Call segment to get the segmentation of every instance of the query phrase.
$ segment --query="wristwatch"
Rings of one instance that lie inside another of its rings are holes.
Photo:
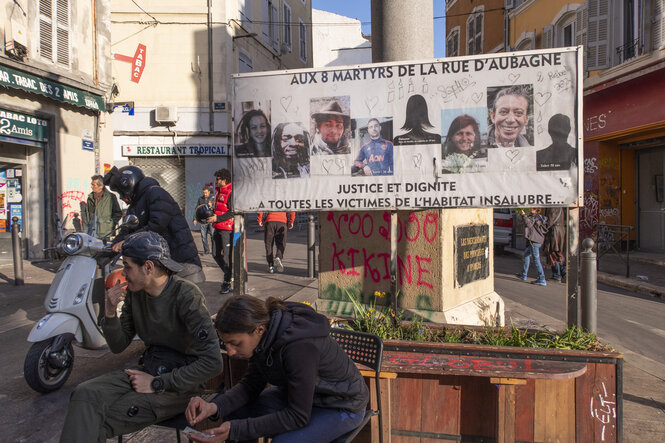
[[[151,387],[154,392],[154,393],[159,394],[163,393],[165,389],[164,382],[161,376],[156,376],[152,379],[151,383]]]

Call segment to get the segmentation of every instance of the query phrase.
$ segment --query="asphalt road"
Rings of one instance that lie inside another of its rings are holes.
[[[665,301],[655,298],[608,286],[599,285],[597,293],[597,321],[598,335],[603,342],[611,345],[621,352],[631,355],[641,356],[665,365]],[[512,302],[516,302],[550,318],[542,318],[544,324],[559,329],[566,322],[566,289],[565,284],[549,281],[545,288],[520,281],[513,275],[521,270],[521,259],[508,254],[495,257],[495,291],[503,297],[509,310]],[[529,282],[535,278],[535,271],[532,266]],[[546,275],[549,275],[549,269],[545,268]]]

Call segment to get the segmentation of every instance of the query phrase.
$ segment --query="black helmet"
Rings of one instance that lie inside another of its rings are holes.
[[[207,223],[207,219],[215,215],[213,209],[206,204],[202,204],[195,208],[195,217],[198,223]]]
[[[104,183],[109,186],[111,190],[120,194],[121,198],[129,203],[131,199],[137,184],[145,177],[141,169],[135,166],[125,166],[119,169],[114,167],[104,176]]]

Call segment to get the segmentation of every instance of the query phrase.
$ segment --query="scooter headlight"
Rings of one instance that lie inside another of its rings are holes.
[[[62,246],[63,251],[67,254],[73,255],[79,252],[82,246],[83,242],[81,236],[78,234],[69,234],[64,240]]]

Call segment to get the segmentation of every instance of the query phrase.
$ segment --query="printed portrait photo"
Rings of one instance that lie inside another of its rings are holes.
[[[416,145],[437,144],[441,144],[441,138],[430,118],[430,111],[426,99],[421,95],[417,94],[409,97],[406,104],[404,121],[401,127],[397,128],[400,122],[394,121],[394,132],[399,135],[394,136],[393,142],[395,146],[402,145]],[[432,116],[438,118],[439,114],[438,110],[432,110]]]
[[[549,146],[536,152],[536,166],[538,171],[559,170],[567,170],[577,165],[577,160],[578,156],[577,149],[568,142],[576,143],[575,131],[572,131],[571,119],[567,116],[562,114],[556,114],[548,120],[548,132],[551,138],[552,142]]]
[[[445,109],[441,111],[441,118],[444,137],[441,147],[442,173],[454,173],[477,172],[484,170],[487,165],[487,131],[488,125],[486,119],[487,112],[486,108],[476,107],[478,108],[454,109]]]
[[[237,123],[235,129],[235,157],[239,158],[264,157],[271,157],[271,136],[270,113],[270,101],[264,102],[242,102],[241,109],[237,110],[233,120]]]
[[[490,87],[487,89],[488,111],[489,116],[488,123],[488,146],[493,147],[513,148],[518,147],[533,146],[534,141],[533,108],[533,85],[513,85],[511,86]]]
[[[350,145],[351,132],[350,119],[350,96],[339,96],[337,97],[311,98],[310,103],[311,118],[310,127],[312,136],[311,145],[311,151],[312,155],[331,155],[350,154],[351,150]]]
[[[355,138],[357,148],[353,151],[357,154],[354,159],[351,169],[352,176],[373,176],[394,175],[393,155],[392,130],[393,121],[391,117],[383,117],[377,118],[373,117],[365,119],[354,119],[351,125],[355,127]]]
[[[309,134],[300,122],[290,122],[288,123],[281,123],[276,126],[272,136],[272,173],[273,179],[280,179],[310,177]]]

